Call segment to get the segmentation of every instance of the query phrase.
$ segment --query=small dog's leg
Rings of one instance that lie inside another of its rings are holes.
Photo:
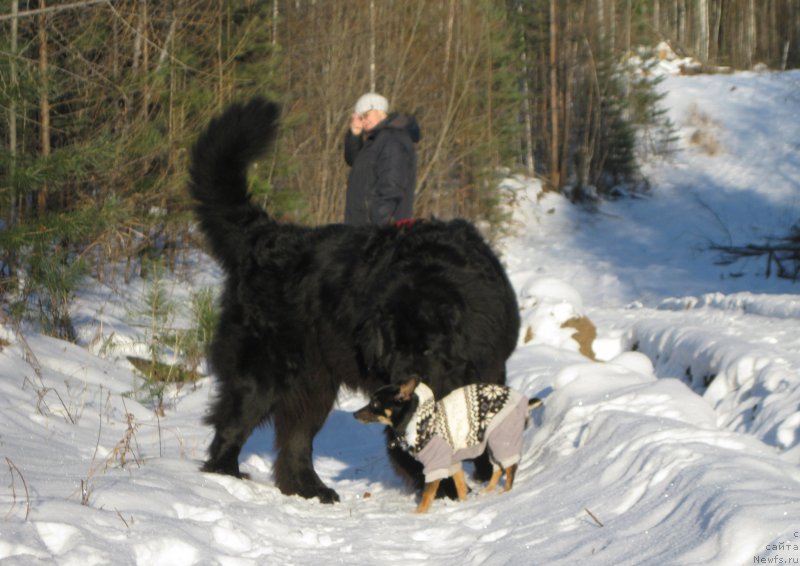
[[[519,465],[515,464],[508,467],[505,471],[505,475],[506,477],[505,482],[505,486],[504,491],[506,492],[510,491],[513,485],[514,479],[518,466]]]
[[[453,476],[453,480],[454,480],[458,498],[460,501],[464,501],[467,497],[468,489],[466,482],[465,477],[463,470],[458,470]]]
[[[503,471],[502,469],[498,467],[499,468],[495,469],[486,487],[484,488],[483,493],[490,493],[494,491],[498,484]]]
[[[425,484],[423,491],[421,500],[416,511],[418,513],[425,513],[429,508],[436,494],[440,481],[441,480],[437,480]]]

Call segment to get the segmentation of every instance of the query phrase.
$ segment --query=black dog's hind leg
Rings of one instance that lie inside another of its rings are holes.
[[[336,390],[325,392],[319,389],[311,393],[313,400],[295,407],[291,406],[294,400],[283,399],[288,407],[280,406],[276,407],[274,418],[276,447],[278,451],[274,471],[276,485],[285,495],[299,495],[306,498],[318,497],[322,503],[333,503],[339,501],[339,495],[332,489],[327,487],[318,476],[313,467],[312,451],[314,438],[323,425],[335,401]]]
[[[215,436],[208,450],[209,456],[202,468],[203,471],[232,475],[239,478],[243,477],[239,469],[238,458],[242,448],[254,429],[268,417],[268,400],[260,398],[254,383],[249,388],[247,383],[239,382],[239,387],[230,386],[221,390],[220,396],[213,405],[212,411],[205,421],[215,427]]]

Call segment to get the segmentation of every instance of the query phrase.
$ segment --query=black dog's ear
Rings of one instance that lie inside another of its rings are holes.
[[[415,389],[419,382],[418,378],[415,376],[410,378],[405,382],[400,384],[398,393],[395,397],[396,400],[401,401],[406,401],[410,400],[413,393]]]

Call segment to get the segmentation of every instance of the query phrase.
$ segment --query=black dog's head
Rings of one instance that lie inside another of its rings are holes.
[[[373,393],[368,404],[354,413],[354,417],[361,422],[366,423],[378,422],[389,426],[398,431],[402,431],[404,427],[416,410],[419,402],[414,390],[418,383],[417,378],[412,378],[403,383],[386,385],[380,388]]]

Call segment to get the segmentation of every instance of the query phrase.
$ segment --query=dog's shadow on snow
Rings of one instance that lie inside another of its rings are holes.
[[[356,420],[351,412],[337,408],[331,412],[325,424],[314,440],[314,468],[324,482],[354,482],[364,480],[371,482],[379,482],[389,487],[403,487],[404,483],[394,471],[388,458],[385,439],[382,425],[361,423]],[[242,449],[240,460],[242,464],[242,471],[250,473],[256,481],[271,482],[272,467],[277,454],[274,445],[274,429],[271,424],[256,429]],[[335,490],[338,486],[331,485]]]

